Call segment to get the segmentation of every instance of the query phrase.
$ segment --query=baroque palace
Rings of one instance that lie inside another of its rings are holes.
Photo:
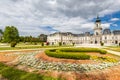
[[[73,43],[81,45],[84,44],[94,45],[94,44],[98,45],[96,44],[100,45],[101,42],[105,44],[103,45],[119,45],[120,43],[120,30],[116,30],[112,31],[109,29],[104,29],[103,31],[101,24],[101,20],[99,18],[98,16],[95,22],[95,26],[93,30],[94,30],[94,32],[92,35],[90,32],[86,32],[83,34],[74,34],[70,32],[58,32],[48,35],[47,40],[48,43],[49,41],[50,45],[56,45],[60,43],[60,42],[64,45],[66,45],[73,44]]]

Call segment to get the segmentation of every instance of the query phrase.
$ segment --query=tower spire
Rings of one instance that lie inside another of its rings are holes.
[[[96,22],[101,22],[101,21],[98,14],[97,15]]]
[[[97,14],[97,19],[99,19],[99,14]]]

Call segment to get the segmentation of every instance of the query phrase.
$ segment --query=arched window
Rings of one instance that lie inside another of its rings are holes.
[[[96,35],[98,35],[98,32],[96,32]]]
[[[104,38],[107,39],[107,37]]]
[[[95,39],[95,44],[97,44],[97,41]]]
[[[118,44],[118,41],[116,39],[115,44]]]
[[[99,24],[96,24],[97,27],[99,27]]]

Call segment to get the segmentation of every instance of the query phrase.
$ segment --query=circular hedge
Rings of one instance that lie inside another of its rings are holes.
[[[60,58],[71,59],[75,59],[79,60],[77,59],[83,60],[90,59],[90,55],[85,54],[85,52],[99,52],[100,54],[104,54],[108,53],[104,50],[99,49],[95,48],[62,48],[60,49],[50,49],[45,51],[46,55],[47,55],[51,57]],[[78,54],[78,52],[79,52],[79,53]]]

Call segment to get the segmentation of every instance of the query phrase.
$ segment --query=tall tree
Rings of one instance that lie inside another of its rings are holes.
[[[40,36],[38,36],[42,42],[46,42],[47,40],[47,35],[43,34],[40,34]]]
[[[1,28],[0,31],[0,42],[2,40],[3,32]]]
[[[6,26],[3,36],[4,40],[4,42],[9,42],[7,43],[14,42],[12,41],[18,42],[19,38],[19,33],[16,27],[12,26]]]
[[[2,28],[1,30],[0,28],[0,33],[3,34]]]

